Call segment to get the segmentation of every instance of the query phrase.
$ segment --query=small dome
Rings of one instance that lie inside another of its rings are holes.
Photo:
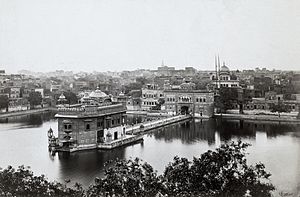
[[[106,94],[100,90],[98,89],[94,91],[89,94],[90,97],[93,98],[100,98],[107,97],[107,94]]]
[[[59,96],[59,100],[60,98],[61,100],[66,98],[63,93]]]
[[[220,70],[222,72],[229,72],[230,71],[228,67],[224,65],[223,65]]]

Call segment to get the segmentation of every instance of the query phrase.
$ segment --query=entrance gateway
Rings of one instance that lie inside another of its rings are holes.
[[[182,106],[181,109],[181,114],[184,115],[189,114],[189,107],[187,106]]]

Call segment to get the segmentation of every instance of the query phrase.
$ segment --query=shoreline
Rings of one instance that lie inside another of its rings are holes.
[[[217,118],[229,119],[236,120],[245,120],[262,121],[268,121],[285,122],[296,123],[300,123],[300,119],[295,118],[297,117],[280,116],[282,117],[271,115],[257,115],[239,114],[215,114],[214,117]]]
[[[0,114],[0,118],[5,118],[17,116],[21,116],[26,115],[38,113],[50,111],[56,111],[57,109],[53,107],[46,107],[48,108],[43,108],[35,109],[20,111],[11,112]]]
[[[242,120],[263,121],[268,121],[285,122],[296,123],[300,123],[300,119],[298,119],[295,117],[282,115],[281,117],[273,115],[265,115],[245,114],[233,114],[225,113],[223,114],[213,114],[215,115],[211,118],[219,118],[235,120]],[[55,111],[58,109],[54,107],[46,107],[48,108],[43,108],[35,109],[20,111],[5,113],[0,114],[0,118],[6,118],[10,117],[27,115],[50,111]],[[146,111],[127,111],[128,116],[129,115],[142,115],[151,116],[170,117],[171,115],[163,113],[150,113]],[[199,117],[193,117],[196,119],[200,119]],[[205,117],[201,118],[202,119],[206,119]]]

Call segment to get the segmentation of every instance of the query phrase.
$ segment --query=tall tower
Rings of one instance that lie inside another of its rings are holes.
[[[215,76],[216,88],[217,86],[218,75],[217,62],[217,58],[215,54]]]
[[[218,57],[218,79],[220,76],[220,63],[219,54]]]

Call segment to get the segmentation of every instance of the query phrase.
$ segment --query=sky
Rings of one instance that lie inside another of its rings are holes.
[[[174,66],[179,69],[188,66],[192,66],[199,70],[214,70],[214,56],[219,54],[221,62],[225,61],[226,65],[231,69],[249,69],[259,67],[265,67],[269,69],[294,70],[300,70],[300,0],[294,0],[25,0],[0,0],[0,68],[12,73],[22,69],[37,71],[51,71],[59,69],[78,71],[113,71],[132,70],[140,68],[154,69],[161,65]]]

